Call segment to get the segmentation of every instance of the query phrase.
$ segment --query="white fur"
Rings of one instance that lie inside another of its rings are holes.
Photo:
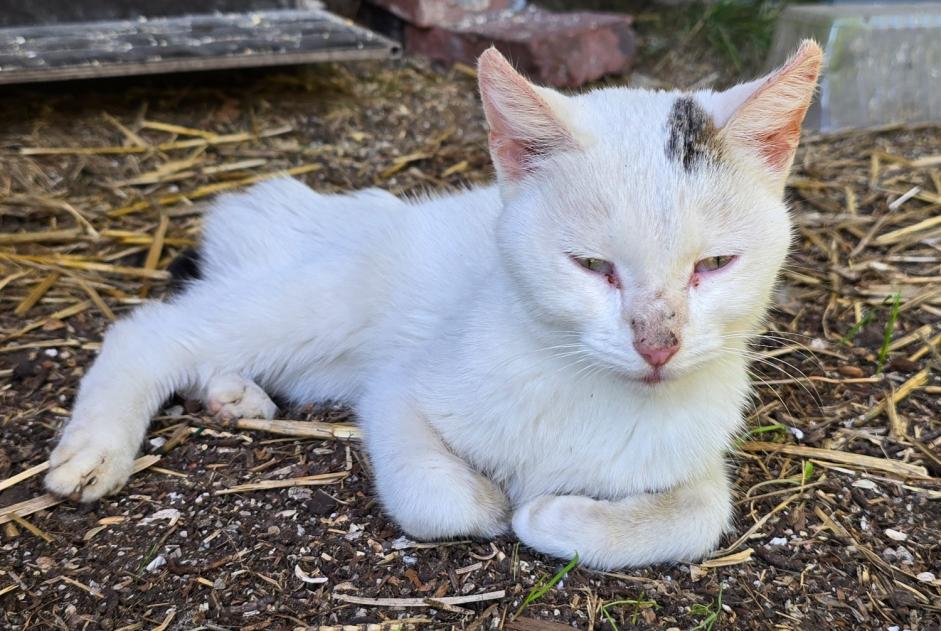
[[[124,483],[151,416],[173,390],[194,391],[222,414],[272,416],[276,409],[261,389],[298,401],[348,399],[361,417],[381,503],[406,532],[416,537],[493,536],[512,527],[524,543],[542,551],[607,568],[700,557],[715,545],[732,515],[723,456],[739,424],[749,387],[743,350],[765,313],[770,291],[789,242],[789,219],[779,191],[732,151],[729,161],[688,172],[665,156],[666,120],[678,93],[607,89],[569,98],[555,94],[544,102],[565,102],[565,131],[579,146],[540,155],[510,187],[490,187],[406,202],[376,189],[340,196],[319,195],[295,180],[279,179],[218,200],[205,221],[203,277],[169,302],[147,304],[111,327],[98,359],[82,382],[72,417],[52,455],[46,484],[51,491],[92,501]],[[632,347],[631,315],[660,304],[664,297],[686,313],[680,350],[663,369],[664,382],[652,386],[641,381],[650,369]],[[574,263],[569,255],[600,257],[616,264],[623,284],[618,289]],[[737,262],[692,288],[688,280],[695,260],[737,253]],[[502,92],[492,108],[517,99],[513,81],[493,80]],[[715,108],[711,93],[696,95],[704,109]]]

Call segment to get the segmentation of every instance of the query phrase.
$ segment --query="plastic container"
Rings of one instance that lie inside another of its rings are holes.
[[[781,64],[804,37],[814,37],[824,49],[826,65],[817,97],[807,116],[805,128],[823,131],[873,127],[891,124],[941,121],[941,2],[925,2],[913,4],[876,4],[844,3],[832,5],[790,5],[778,20],[769,60],[769,68]]]

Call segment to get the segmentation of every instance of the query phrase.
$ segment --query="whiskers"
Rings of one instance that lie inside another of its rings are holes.
[[[760,368],[777,372],[785,376],[787,382],[796,384],[806,393],[822,413],[822,401],[816,385],[798,365],[766,351],[756,350],[748,346],[763,348],[778,348],[780,344],[785,344],[799,351],[801,355],[808,356],[822,368],[822,364],[812,349],[804,343],[796,342],[788,336],[797,334],[782,334],[774,332],[760,334],[738,333],[727,334],[720,337],[725,342],[738,342],[737,348],[723,347],[714,352],[741,358]],[[792,415],[785,401],[773,386],[782,384],[763,378],[756,370],[749,370],[749,376],[756,382],[770,389],[789,415]]]
[[[596,367],[599,363],[597,359],[579,339],[579,334],[574,331],[556,331],[555,334],[563,343],[525,349],[521,352],[510,355],[493,364],[491,368],[495,371],[507,370],[512,373],[514,365],[519,365],[519,372],[531,372],[535,364],[541,363],[541,360],[548,360],[553,364],[558,364],[552,371],[546,374],[538,375],[542,378],[553,377],[566,370],[576,369],[579,376],[584,370]]]

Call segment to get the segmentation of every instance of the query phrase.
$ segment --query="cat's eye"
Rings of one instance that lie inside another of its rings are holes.
[[[737,257],[733,255],[723,255],[721,256],[714,256],[708,257],[699,261],[695,264],[694,271],[697,273],[707,273],[716,271],[725,267],[733,261]]]
[[[602,276],[613,286],[617,286],[619,283],[616,271],[614,265],[610,262],[599,258],[589,257],[578,257],[572,256],[573,261],[585,269]]]
[[[583,267],[593,272],[605,275],[614,273],[614,269],[611,263],[601,259],[588,257],[589,258],[576,258],[576,261]]]

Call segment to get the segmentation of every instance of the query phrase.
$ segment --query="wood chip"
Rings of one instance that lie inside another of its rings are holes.
[[[742,551],[716,558],[712,558],[698,564],[704,568],[715,568],[741,564],[750,560],[754,552],[753,548],[747,548]]]

